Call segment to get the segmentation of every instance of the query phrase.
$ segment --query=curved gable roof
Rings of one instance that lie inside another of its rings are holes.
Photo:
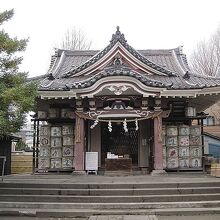
[[[96,50],[73,51],[69,50],[62,50],[58,49],[52,57],[49,70],[39,88],[41,90],[58,90],[81,89],[89,87],[94,84],[99,80],[111,76],[125,76],[137,79],[138,80],[145,85],[151,87],[165,88],[168,90],[176,90],[199,89],[214,87],[218,87],[220,84],[220,79],[200,76],[192,74],[189,69],[186,57],[182,52],[182,48],[180,47],[172,49],[158,50],[135,50],[128,44],[124,36],[120,31],[118,27],[116,33],[113,35],[109,45],[105,49],[100,51]],[[138,60],[138,64],[149,67],[155,74],[151,74],[143,69],[139,71],[135,71],[135,69],[130,68],[125,68],[123,65],[119,67],[114,66],[110,72],[109,68],[109,64],[111,65],[112,61],[102,68],[93,70],[88,74],[89,70],[96,66],[110,54],[113,54],[113,60],[116,56],[110,51],[119,51],[121,48],[129,55],[135,60]]]

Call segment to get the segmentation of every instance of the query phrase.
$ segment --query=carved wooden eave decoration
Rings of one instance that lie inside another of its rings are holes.
[[[113,121],[115,120],[116,122],[121,120],[121,118],[125,118],[129,119],[126,121],[134,121],[134,119],[143,120],[156,117],[163,113],[164,115],[164,113],[162,110],[158,111],[154,111],[138,110],[130,109],[132,110],[126,109],[128,110],[121,110],[119,109],[115,110],[112,109],[108,110],[104,110],[98,111],[100,110],[83,112],[77,111],[75,112],[77,116],[81,118],[90,120],[107,121],[111,119]],[[167,114],[171,113],[169,112],[171,111],[167,110]]]
[[[159,96],[161,89],[161,87],[151,87],[144,84],[137,79],[131,77],[125,76],[109,76],[111,77],[101,79],[88,88],[78,89],[77,91],[75,90],[80,97],[87,97],[91,98],[95,96],[106,95],[117,95],[115,96],[122,95],[140,95],[144,97],[155,96]],[[166,89],[165,85],[163,88]]]

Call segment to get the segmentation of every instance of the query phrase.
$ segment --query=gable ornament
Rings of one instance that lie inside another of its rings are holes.
[[[131,88],[130,86],[120,85],[112,85],[108,87],[105,88],[112,92],[116,95],[120,95],[124,92]]]

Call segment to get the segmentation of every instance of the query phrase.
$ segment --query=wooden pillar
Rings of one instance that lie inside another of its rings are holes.
[[[162,139],[162,116],[161,114],[154,118],[154,169],[151,174],[152,175],[159,175],[167,173],[163,170],[163,157],[162,150],[163,152]]]
[[[84,123],[84,119],[80,118],[77,116],[76,115],[75,133],[75,140],[74,157],[74,161],[75,171],[84,171],[84,167],[85,143],[84,137],[85,135],[84,127],[85,127]]]
[[[163,168],[163,164],[162,147],[162,139],[161,135],[162,131],[162,119],[160,114],[158,117],[154,118],[154,169],[157,170],[162,170]]]
[[[36,164],[36,122],[34,119],[34,125],[33,140],[33,153],[32,168],[32,174],[36,173],[35,172]]]

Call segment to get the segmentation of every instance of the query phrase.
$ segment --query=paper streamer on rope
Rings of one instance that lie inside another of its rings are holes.
[[[137,117],[135,120],[135,130],[137,131],[139,129]]]
[[[110,120],[108,123],[108,126],[109,132],[112,132],[112,125]]]
[[[124,119],[123,123],[124,131],[127,132],[128,132],[127,123],[126,119]]]
[[[97,120],[95,120],[93,124],[93,125],[90,126],[91,130],[92,129],[97,125],[99,121]]]
[[[168,117],[170,113],[170,110],[162,111],[163,110],[160,111],[156,111],[152,112],[148,111],[148,112],[145,116],[138,118],[132,119],[128,119],[127,121],[126,117],[124,120],[116,119],[118,120],[110,119],[112,120],[106,119],[102,119],[98,118],[98,116],[100,117],[104,111],[100,111],[99,114],[95,112],[95,113],[92,114],[91,112],[75,112],[76,115],[76,142],[80,142],[80,132],[81,131],[77,132],[80,128],[80,122],[78,122],[79,117],[80,118],[84,119],[93,120],[95,121],[91,128],[94,128],[98,123],[99,122],[105,122],[109,123],[108,128],[111,133],[112,131],[112,122],[121,123],[123,123],[123,125],[125,132],[128,132],[127,123],[128,122],[135,122],[136,130],[139,130],[138,121],[149,119],[151,118],[153,119],[157,118],[158,122],[159,120],[158,133],[158,138],[159,142],[162,142],[162,137],[161,132],[162,134],[162,128],[161,117]],[[91,115],[96,115],[93,117],[91,117]],[[79,127],[79,129],[77,129],[78,125]],[[139,110],[142,113],[140,114],[144,113]]]

